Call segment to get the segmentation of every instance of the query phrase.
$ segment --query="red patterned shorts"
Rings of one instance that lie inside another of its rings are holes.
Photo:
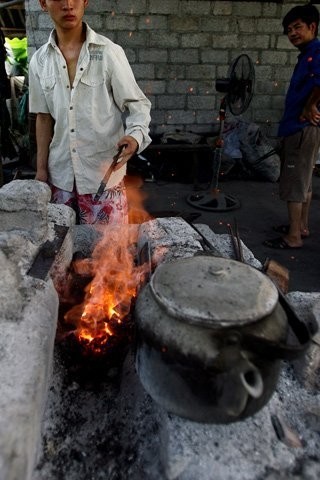
[[[75,185],[72,192],[68,192],[51,185],[52,197],[51,199],[52,203],[67,205],[75,210],[77,218],[77,224],[124,224],[128,223],[128,208],[127,199],[124,182],[122,181],[115,187],[105,190],[98,201],[94,201],[95,194],[86,194],[80,195],[77,191]]]

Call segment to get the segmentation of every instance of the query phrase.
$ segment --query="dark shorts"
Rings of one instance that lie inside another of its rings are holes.
[[[318,154],[320,146],[320,128],[315,126],[309,126],[290,136],[284,137],[282,141],[281,162],[281,171],[279,183],[279,192],[281,200],[302,203],[307,200],[307,194],[312,191],[312,178],[313,170]]]

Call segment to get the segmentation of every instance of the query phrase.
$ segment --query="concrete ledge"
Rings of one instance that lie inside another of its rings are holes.
[[[0,340],[0,471],[0,480],[32,480],[34,467],[39,449],[41,422],[47,397],[47,391],[52,372],[52,363],[59,305],[59,298],[50,276],[53,270],[57,272],[65,271],[71,260],[73,251],[72,233],[68,232],[50,271],[46,272],[45,278],[40,280],[27,274],[42,244],[54,236],[54,226],[57,221],[62,225],[72,226],[75,220],[71,210],[67,207],[48,205],[51,194],[49,187],[41,182],[16,180],[0,189],[0,266],[2,274],[0,280],[0,299],[1,303],[0,322],[1,331]]]
[[[1,386],[0,403],[1,416],[0,421],[0,478],[8,480],[32,480],[32,473],[40,438],[40,426],[50,377],[59,301],[58,296],[51,282],[46,283],[39,281],[33,288],[33,295],[25,306],[19,321],[8,321],[8,319],[0,319],[1,330],[0,343],[0,382]]]

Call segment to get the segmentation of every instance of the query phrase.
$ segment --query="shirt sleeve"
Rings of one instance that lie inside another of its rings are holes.
[[[149,126],[151,119],[150,113],[151,107],[151,103],[138,86],[131,68],[122,47],[117,45],[113,60],[111,76],[111,83],[113,91],[114,99],[120,110],[127,113],[125,121],[125,134],[133,136],[137,141],[139,145],[138,153],[142,152],[151,142],[149,134]]]
[[[50,113],[47,104],[43,90],[41,85],[40,78],[37,68],[36,59],[35,54],[31,59],[29,66],[28,74],[29,78],[29,109],[30,113]]]

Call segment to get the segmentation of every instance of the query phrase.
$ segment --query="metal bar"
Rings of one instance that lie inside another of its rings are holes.
[[[51,241],[47,241],[43,244],[38,253],[36,257],[27,274],[32,277],[44,280],[46,279],[49,273],[58,252],[59,252],[69,228],[65,226],[56,225],[54,226],[55,232],[55,238]]]
[[[103,193],[112,173],[113,173],[114,168],[118,162],[119,159],[121,155],[122,151],[127,145],[123,143],[116,154],[113,158],[112,162],[103,178],[101,182],[98,190],[94,198],[95,203],[99,200]]]
[[[184,221],[189,224],[190,227],[201,237],[202,241],[202,246],[206,248],[214,254],[215,256],[220,257],[222,256],[220,251],[213,246],[210,242],[201,232],[194,224],[185,218],[184,217]]]
[[[236,237],[238,246],[239,256],[239,260],[243,263],[244,263],[244,259],[242,243],[240,238],[237,221],[236,218],[234,221],[236,233]]]
[[[234,250],[235,258],[237,261],[240,261],[240,257],[239,248],[236,239],[233,229],[233,228],[231,224],[228,224],[229,233],[231,237],[231,239],[233,246]]]

